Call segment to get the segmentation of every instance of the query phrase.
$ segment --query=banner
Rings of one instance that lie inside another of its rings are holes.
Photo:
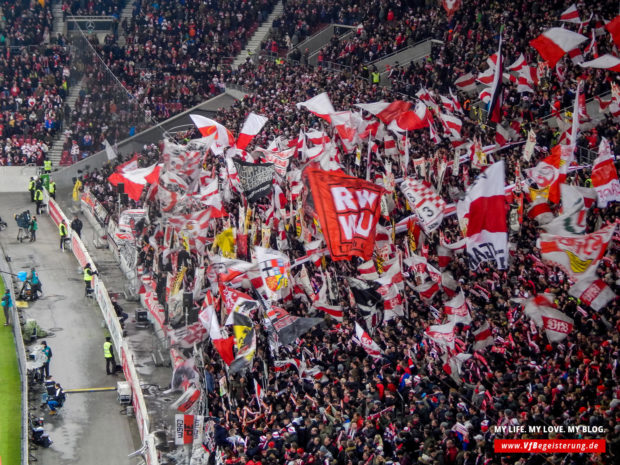
[[[380,202],[384,189],[378,185],[350,176],[338,171],[324,171],[313,167],[306,170],[314,205],[327,246],[334,261],[349,259],[353,256],[358,256],[368,261],[373,253],[377,223],[381,213]]]
[[[194,440],[194,415],[189,415],[175,414],[175,445],[193,444]]]
[[[241,184],[245,196],[248,202],[253,203],[264,197],[268,196],[271,191],[274,174],[274,166],[272,163],[266,164],[254,164],[237,159],[233,159]]]

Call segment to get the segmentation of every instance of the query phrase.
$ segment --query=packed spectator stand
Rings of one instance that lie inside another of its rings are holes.
[[[620,317],[617,297],[596,311],[568,293],[572,281],[564,271],[541,260],[538,220],[524,215],[521,224],[510,231],[510,266],[503,271],[490,261],[470,270],[467,256],[457,253],[445,264],[445,246],[458,243],[462,234],[456,216],[445,216],[440,230],[427,235],[424,243],[412,240],[411,228],[395,229],[411,215],[405,195],[396,187],[392,212],[379,220],[380,229],[392,230],[391,250],[402,257],[418,254],[434,267],[453,276],[467,300],[472,322],[457,324],[454,334],[462,353],[475,354],[458,367],[445,360],[445,351],[427,337],[429,326],[438,324],[449,294],[449,286],[427,298],[420,293],[420,269],[403,264],[405,313],[374,329],[372,338],[383,354],[374,357],[354,340],[356,323],[362,320],[346,278],[359,276],[363,260],[335,261],[329,259],[304,261],[311,289],[293,290],[291,299],[278,303],[293,316],[323,317],[311,295],[343,312],[300,336],[295,344],[273,350],[267,330],[256,320],[257,351],[247,372],[231,376],[211,338],[201,346],[206,366],[199,368],[209,400],[209,415],[217,418],[211,444],[226,464],[301,464],[328,462],[342,464],[398,464],[614,463],[620,452],[618,365]],[[488,58],[496,51],[500,24],[506,23],[506,65],[515,62],[522,52],[530,65],[539,58],[528,42],[553,23],[570,4],[526,2],[508,5],[466,1],[449,21],[441,9],[418,10],[416,22],[432,29],[444,43],[424,64],[399,67],[392,75],[392,89],[373,85],[364,64],[372,55],[334,57],[328,48],[325,54],[352,66],[340,72],[269,58],[250,60],[224,79],[245,89],[248,96],[231,108],[218,112],[217,121],[237,134],[250,111],[270,118],[246,151],[264,162],[256,150],[280,137],[286,147],[300,147],[302,134],[316,129],[335,141],[337,132],[319,116],[295,106],[325,91],[337,110],[353,109],[355,104],[411,98],[426,90],[435,97],[447,94],[460,74],[484,72]],[[526,171],[537,166],[562,139],[562,131],[549,123],[574,102],[578,78],[588,99],[608,92],[618,73],[578,67],[567,56],[562,62],[563,70],[544,72],[533,92],[519,93],[516,83],[507,82],[501,120],[511,128],[513,142],[523,141],[534,128],[537,151],[528,162],[523,156],[523,145],[506,146],[492,157],[505,163],[506,185],[518,184]],[[242,234],[245,200],[241,191],[227,191],[229,166],[223,156],[208,155],[201,169],[208,182],[218,178],[227,218],[210,221],[205,233],[210,252],[167,242],[163,199],[150,188],[122,207],[149,207],[149,225],[142,230],[138,264],[153,281],[183,273],[182,283],[189,290],[199,269],[213,263],[221,236],[230,226]],[[601,427],[604,433],[597,436],[606,440],[607,453],[598,455],[581,454],[519,455],[496,453],[492,441],[502,437],[493,427],[510,425],[584,425]],[[454,147],[448,137],[436,144],[427,130],[408,133],[409,166],[391,162],[391,174],[384,164],[390,157],[373,156],[368,167],[366,154],[355,163],[356,154],[341,150],[339,162],[349,174],[381,183],[415,173],[437,186],[441,163],[453,158]],[[253,204],[252,243],[283,251],[292,264],[312,254],[296,223],[320,236],[314,215],[288,201],[284,207],[273,207],[271,198]],[[579,132],[575,162],[566,182],[580,187],[591,185],[591,151],[596,152],[604,136],[614,154],[620,145],[618,121],[608,114]],[[557,308],[574,322],[570,334],[560,341],[552,341],[523,313],[526,301],[550,293]],[[105,180],[117,170],[112,165],[83,177],[84,184],[118,222],[118,191]],[[463,165],[461,174],[445,173],[441,196],[449,205],[461,199],[478,171]],[[466,140],[479,138],[481,147],[496,143],[496,127],[464,113],[461,137]],[[596,272],[617,295],[619,285],[617,233]],[[591,233],[618,222],[618,202],[588,210],[585,232]],[[582,31],[587,37],[596,27],[596,15],[611,20],[616,14],[610,1],[591,6],[579,4],[582,19],[593,18]],[[137,155],[138,167],[148,167],[171,156],[164,146],[150,145]],[[291,175],[304,166],[300,155],[292,158],[282,189],[287,199],[298,180]],[[477,336],[489,324],[492,347],[474,352]],[[304,22],[313,3],[286,2]],[[290,224],[284,232],[269,220],[276,208],[283,208],[280,221]],[[597,53],[614,52],[610,39],[600,36]],[[261,301],[248,276],[240,290]],[[191,203],[178,202],[174,214],[195,213]],[[391,22],[403,17],[395,2],[385,2],[385,20],[392,4],[396,11]],[[508,194],[511,211],[517,210],[520,193]],[[372,267],[381,268],[385,258],[377,250]],[[377,154],[386,153],[386,140],[378,141]],[[270,236],[260,232],[265,224],[275,228]],[[304,288],[296,267],[293,284]],[[414,161],[426,158],[422,174]],[[228,379],[225,395],[216,383]],[[239,250],[237,258],[251,260]],[[363,155],[370,147],[362,142]]]

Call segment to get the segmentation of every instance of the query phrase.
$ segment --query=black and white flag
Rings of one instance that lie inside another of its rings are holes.
[[[264,164],[254,164],[237,159],[233,159],[241,184],[243,190],[248,202],[255,202],[262,198],[267,196],[271,192],[274,173],[274,166],[272,163]]]

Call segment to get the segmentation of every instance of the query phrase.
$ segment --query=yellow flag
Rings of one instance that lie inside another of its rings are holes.
[[[38,0],[38,1],[41,6],[41,7],[45,7],[45,0]]]
[[[214,242],[214,247],[219,247],[222,251],[223,255],[229,257],[233,257],[234,255],[235,240],[232,228],[227,228],[217,235]]]

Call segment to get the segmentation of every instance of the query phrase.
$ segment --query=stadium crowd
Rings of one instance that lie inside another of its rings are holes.
[[[423,464],[605,464],[617,461],[620,451],[618,367],[620,315],[617,297],[597,312],[567,292],[571,284],[563,271],[542,261],[537,242],[541,229],[536,219],[525,217],[510,233],[510,265],[501,271],[490,261],[471,271],[465,254],[456,253],[447,265],[442,261],[444,244],[456,243],[462,234],[456,217],[446,216],[438,230],[415,242],[406,228],[389,238],[391,257],[416,252],[436,268],[453,276],[467,299],[473,322],[455,325],[460,352],[476,354],[457,370],[440,357],[446,352],[425,335],[426,328],[441,321],[441,311],[450,294],[449,286],[427,299],[414,289],[424,272],[403,261],[405,314],[378,326],[371,336],[384,353],[375,359],[353,340],[360,315],[345,278],[358,276],[361,260],[304,262],[311,289],[296,290],[280,305],[296,317],[321,316],[310,296],[316,294],[344,312],[342,321],[329,318],[290,345],[274,351],[261,324],[256,321],[257,349],[250,371],[229,377],[228,394],[223,396],[218,383],[228,372],[211,342],[203,344],[205,367],[201,377],[209,397],[209,413],[218,419],[213,437],[227,464],[287,464],[336,463],[340,465]],[[394,2],[382,2],[384,12],[364,22],[365,15],[344,6],[351,14],[350,24],[365,22],[357,34],[384,38],[385,28],[372,29],[392,11],[394,24],[403,18],[435,31],[444,42],[424,64],[395,69],[392,90],[373,84],[363,65],[373,55],[347,50],[339,59],[350,60],[351,68],[339,73],[271,59],[250,60],[224,79],[246,89],[247,97],[232,107],[218,112],[217,120],[236,134],[250,111],[270,117],[268,123],[246,151],[262,159],[251,147],[265,147],[278,136],[285,146],[299,146],[299,133],[320,129],[335,141],[335,131],[318,117],[294,105],[326,91],[336,110],[352,109],[354,104],[410,97],[423,90],[445,95],[459,74],[482,72],[487,58],[497,50],[499,26],[505,23],[507,65],[523,54],[530,65],[537,61],[536,52],[526,44],[570,5],[566,2],[503,4],[465,1],[451,20],[435,8],[407,11]],[[579,79],[588,98],[608,91],[618,75],[603,70],[581,69],[566,56],[561,63],[565,74],[546,70],[532,92],[518,94],[516,84],[507,82],[502,115],[515,140],[525,140],[530,129],[535,129],[537,150],[529,161],[523,159],[523,145],[509,146],[492,156],[505,161],[508,186],[537,164],[561,141],[562,131],[542,118],[573,103]],[[585,425],[602,427],[605,433],[581,435],[606,439],[606,454],[509,455],[494,452],[493,440],[516,435],[497,433],[495,426]],[[162,200],[145,189],[141,199],[124,206],[149,206],[149,224],[141,232],[139,263],[155,280],[165,272],[176,276],[185,267],[184,287],[189,290],[201,264],[214,258],[195,249],[165,245]],[[284,251],[293,263],[308,254],[308,243],[294,223],[294,218],[317,235],[312,214],[287,201],[282,221],[291,222],[284,234],[261,238],[261,225],[269,224],[271,198],[258,203],[250,243]],[[222,156],[207,156],[202,167],[207,180],[219,179],[228,219],[210,222],[206,242],[217,244],[219,235],[229,227],[242,228],[239,212],[246,203],[242,193],[228,191],[228,165]],[[426,130],[408,133],[409,175],[425,157],[423,176],[437,186],[441,162],[452,159],[453,147],[449,138],[435,144]],[[573,329],[564,340],[553,342],[523,314],[525,300],[550,293],[558,309],[573,320]],[[614,154],[620,146],[619,124],[610,114],[579,132],[576,164],[589,165],[603,137],[607,138]],[[287,15],[293,15],[285,23],[285,34],[295,34],[318,21],[340,13],[323,2],[287,2]],[[378,148],[368,168],[365,155],[357,163],[355,153],[340,153],[340,163],[350,173],[380,182],[389,177],[385,141],[377,140]],[[84,183],[117,221],[117,190],[105,180],[116,170],[113,164],[84,177]],[[441,195],[448,204],[462,198],[476,171],[466,163],[459,171],[446,171]],[[619,241],[616,233],[596,273],[617,294],[619,287]],[[465,112],[461,132],[462,139],[480,138],[482,147],[495,143],[496,128]],[[617,222],[620,207],[616,201],[605,208],[592,207],[587,213],[587,233]],[[592,5],[578,4],[582,19],[592,16],[581,32],[586,36],[596,29],[598,17],[610,19],[616,14],[610,1]],[[411,215],[404,195],[396,188],[393,211],[380,219],[381,228],[391,228]],[[139,166],[145,167],[163,159],[161,146],[150,145],[137,155]],[[282,189],[287,199],[299,180],[294,175],[304,164],[293,156]],[[576,166],[565,182],[578,186],[591,186],[590,167]],[[489,323],[493,344],[483,351],[473,351],[476,331]],[[598,37],[599,54],[612,49],[610,39]],[[390,172],[396,180],[405,174],[396,158]],[[518,209],[519,190],[510,195],[510,210]],[[299,283],[299,268],[293,268],[293,286]],[[379,269],[384,260],[377,252],[375,262]],[[179,206],[176,214],[194,210]],[[237,258],[250,259],[238,248]],[[295,370],[295,360],[304,366]],[[263,388],[259,396],[255,382]]]

